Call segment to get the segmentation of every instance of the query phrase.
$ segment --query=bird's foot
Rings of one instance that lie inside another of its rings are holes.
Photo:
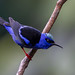
[[[30,61],[32,57],[26,53],[26,52],[23,47],[22,49],[27,57],[28,57],[28,58]]]

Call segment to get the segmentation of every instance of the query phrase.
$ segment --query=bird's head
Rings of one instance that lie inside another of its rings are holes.
[[[53,41],[53,36],[51,34],[47,33],[42,33],[41,36],[39,43],[39,47],[44,49],[48,49],[49,47],[54,46],[54,45],[59,47],[62,48],[63,48],[63,47],[55,43],[54,39]]]

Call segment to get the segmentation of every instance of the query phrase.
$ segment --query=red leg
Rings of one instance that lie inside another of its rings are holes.
[[[26,52],[23,47],[22,49],[27,57],[28,57],[28,58],[30,61],[32,57],[26,53]]]

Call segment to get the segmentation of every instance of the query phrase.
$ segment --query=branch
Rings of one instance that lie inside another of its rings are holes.
[[[52,27],[57,18],[62,6],[67,0],[58,0],[54,10],[50,18],[42,32],[43,33],[48,33]],[[23,75],[24,72],[26,68],[27,68],[30,61],[27,57],[28,56],[24,57],[20,64],[18,71],[16,75]],[[28,53],[29,55],[33,57],[36,52],[37,52],[37,49],[31,49]]]

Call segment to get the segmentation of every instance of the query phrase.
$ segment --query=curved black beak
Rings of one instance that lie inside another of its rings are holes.
[[[63,47],[55,43],[52,44],[61,48],[63,48]]]

